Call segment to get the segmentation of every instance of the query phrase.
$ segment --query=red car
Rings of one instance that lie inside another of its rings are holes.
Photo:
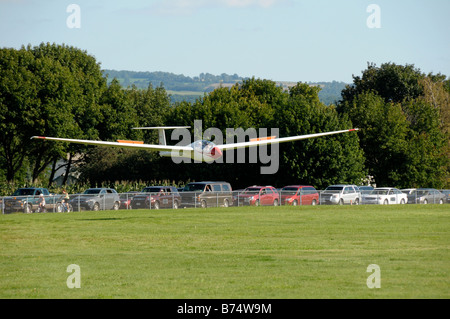
[[[239,206],[258,206],[263,205],[278,206],[280,202],[279,194],[275,188],[271,186],[252,186],[247,188],[242,192],[241,192],[236,196],[234,196],[233,201],[234,205]]]
[[[319,201],[319,194],[317,190],[313,186],[297,185],[293,185],[289,186],[286,186],[281,189],[281,203],[284,205],[289,205],[293,206],[302,205],[316,205]]]

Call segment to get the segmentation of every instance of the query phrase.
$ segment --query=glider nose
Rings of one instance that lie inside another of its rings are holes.
[[[213,147],[210,153],[210,154],[213,159],[217,159],[221,157],[222,155],[222,151],[217,147]]]

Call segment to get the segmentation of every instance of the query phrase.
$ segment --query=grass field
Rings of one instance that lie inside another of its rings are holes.
[[[450,298],[450,222],[448,205],[397,205],[393,206],[237,207],[208,209],[148,210],[0,215],[0,298],[225,298],[429,298]],[[380,266],[381,288],[369,289],[366,282],[371,273],[366,270],[371,263]],[[71,264],[79,265],[81,288],[68,289],[67,278],[73,274],[66,269]]]

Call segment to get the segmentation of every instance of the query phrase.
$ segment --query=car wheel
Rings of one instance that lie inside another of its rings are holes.
[[[113,208],[113,210],[119,210],[119,206],[120,206],[118,202],[115,202]]]
[[[95,211],[99,211],[100,209],[99,203],[95,203],[93,207],[94,212]]]
[[[259,200],[256,200],[255,202],[255,206],[260,206],[260,204]]]
[[[179,205],[178,201],[176,199],[173,203],[173,209],[178,209]]]
[[[278,206],[278,201],[279,200],[275,199],[273,205],[274,206]]]
[[[228,199],[224,199],[224,207],[229,207],[229,203]]]
[[[440,199],[439,202],[439,204],[443,204],[443,199]]]
[[[314,199],[311,204],[311,205],[315,206],[317,203],[318,202]]]
[[[298,201],[296,200],[294,200],[292,206],[297,206],[298,205]]]
[[[160,204],[159,201],[155,201],[154,205],[154,209],[158,210],[160,208]]]
[[[355,205],[359,205],[359,198],[356,198],[355,201]]]
[[[207,204],[205,200],[202,200],[201,204],[201,208],[207,208]]]
[[[405,204],[405,200],[403,199],[402,198],[400,204]]]
[[[428,204],[428,200],[426,199],[424,199],[423,204]]]
[[[339,200],[339,205],[344,205],[344,200],[342,199]]]
[[[386,198],[383,203],[383,205],[388,205],[388,201]]]

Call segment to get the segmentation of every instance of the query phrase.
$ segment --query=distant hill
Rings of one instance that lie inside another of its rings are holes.
[[[182,101],[193,102],[198,98],[204,95],[204,93],[210,92],[219,87],[230,87],[246,79],[237,75],[238,74],[230,75],[224,73],[220,75],[214,75],[207,73],[202,73],[198,76],[194,77],[190,77],[167,72],[143,72],[120,70],[103,70],[104,73],[107,78],[109,84],[115,77],[123,87],[135,86],[139,89],[147,89],[150,83],[155,87],[162,85],[171,96],[172,102],[178,102]],[[307,83],[310,85],[319,85],[322,89],[319,93],[320,100],[327,105],[335,102],[341,98],[341,92],[345,87],[346,83],[333,81],[334,82],[327,82]],[[286,88],[295,85],[297,82],[292,82],[278,81],[277,84]]]

